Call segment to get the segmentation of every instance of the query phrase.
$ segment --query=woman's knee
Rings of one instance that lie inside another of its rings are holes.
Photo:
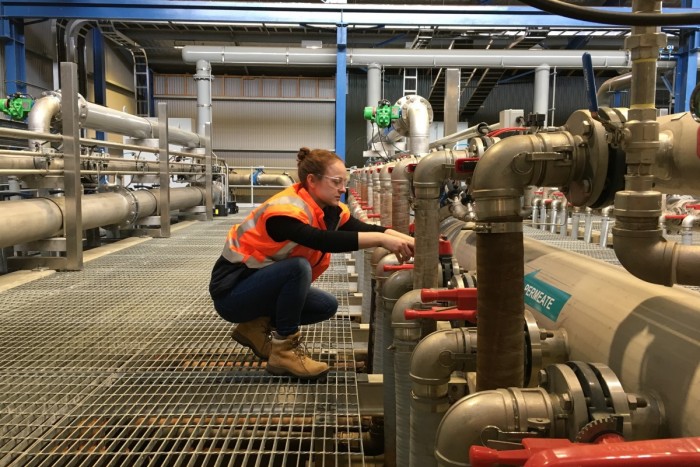
[[[312,268],[309,262],[306,258],[300,257],[292,257],[285,260],[285,262],[290,269],[290,273],[292,273],[310,281],[312,274]]]

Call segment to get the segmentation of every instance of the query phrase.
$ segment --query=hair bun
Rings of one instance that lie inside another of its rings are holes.
[[[298,162],[302,162],[311,152],[311,150],[307,147],[301,147],[297,155],[297,158]]]

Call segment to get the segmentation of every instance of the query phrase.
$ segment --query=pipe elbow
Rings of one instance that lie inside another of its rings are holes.
[[[480,198],[497,196],[510,197],[520,197],[523,193],[524,188],[533,177],[533,163],[524,163],[522,167],[516,167],[513,160],[521,153],[541,151],[541,146],[534,135],[519,135],[503,139],[489,148],[480,159],[473,174],[472,185],[473,197]]]
[[[661,234],[661,230],[644,230],[636,231],[613,227],[613,247],[616,255],[622,266],[635,277],[648,282],[670,286],[676,283],[675,266],[677,262],[679,247],[675,242],[668,242]]]
[[[446,179],[454,176],[454,156],[452,151],[448,150],[444,150],[431,153],[421,158],[419,163],[417,164],[413,178],[413,184],[417,198],[435,198],[439,197],[442,182]]]
[[[392,312],[392,323],[391,325],[394,330],[394,336],[401,340],[412,341],[416,341],[420,340],[421,334],[421,324],[416,320],[411,321],[405,319],[404,311],[420,301],[420,289],[415,289],[403,294],[394,305]]]
[[[394,168],[391,173],[391,177],[392,185],[394,182],[399,183],[408,183],[410,177],[407,169],[409,165],[417,163],[418,159],[414,157],[403,159],[397,162]]]
[[[446,385],[452,372],[461,369],[465,371],[475,371],[475,360],[464,358],[466,356],[475,356],[476,342],[472,342],[472,334],[462,328],[434,332],[421,340],[414,350],[411,359],[410,376],[414,384],[414,393],[416,385],[431,386]],[[468,365],[471,360],[472,365]]]
[[[473,445],[482,445],[481,436],[485,427],[494,426],[498,427],[505,431],[513,431],[515,423],[509,415],[512,395],[510,391],[505,389],[483,391],[464,397],[450,407],[443,418],[436,433],[435,450],[435,456],[439,464],[445,466],[469,466],[469,448]]]
[[[44,133],[50,133],[51,125],[52,120],[61,112],[61,102],[60,93],[56,92],[52,92],[37,100],[35,102],[27,118],[28,131]],[[40,148],[44,141],[34,140],[29,140],[29,149],[31,150]]]

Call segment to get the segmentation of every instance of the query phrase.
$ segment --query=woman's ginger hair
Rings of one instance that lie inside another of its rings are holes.
[[[344,162],[336,153],[323,149],[310,149],[307,147],[301,147],[297,155],[298,174],[299,180],[304,188],[308,188],[306,185],[307,176],[310,174],[317,176],[325,174],[326,168],[337,161]]]

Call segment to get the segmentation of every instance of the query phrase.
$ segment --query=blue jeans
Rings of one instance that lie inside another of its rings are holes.
[[[312,270],[307,258],[291,257],[274,263],[258,270],[235,286],[229,293],[214,300],[215,309],[223,319],[235,323],[243,323],[260,317],[269,316],[279,335],[285,336],[295,333],[300,325],[317,323],[328,319],[335,315],[338,307],[338,301],[334,295],[311,286]]]

